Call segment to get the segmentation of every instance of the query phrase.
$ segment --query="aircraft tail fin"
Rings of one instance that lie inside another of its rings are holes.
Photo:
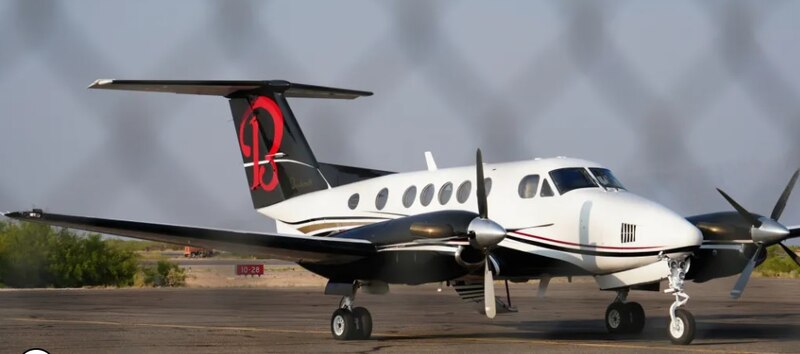
[[[164,80],[97,80],[88,88],[222,96],[228,98],[253,204],[256,209],[272,205],[287,199],[311,192],[330,188],[310,147],[287,101],[291,97],[313,98],[352,99],[363,96],[371,96],[372,92],[299,84],[279,80],[257,81],[186,81]]]

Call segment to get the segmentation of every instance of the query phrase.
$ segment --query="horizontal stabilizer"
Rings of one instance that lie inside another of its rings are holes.
[[[232,97],[239,95],[257,94],[280,92],[286,97],[344,99],[353,99],[363,96],[371,96],[373,92],[310,85],[294,83],[282,80],[266,80],[258,81],[254,80],[236,81],[208,80],[120,80],[106,79],[98,79],[88,87],[92,89],[105,89],[135,91],[161,92]]]

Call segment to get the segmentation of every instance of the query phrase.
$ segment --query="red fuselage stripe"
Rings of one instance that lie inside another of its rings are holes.
[[[581,244],[558,240],[547,238],[526,233],[518,231],[513,231],[512,233],[523,236],[545,241],[567,245],[578,247],[582,247],[600,249],[623,250],[641,250],[663,248],[663,246],[643,247],[623,247],[603,246],[587,245]]]

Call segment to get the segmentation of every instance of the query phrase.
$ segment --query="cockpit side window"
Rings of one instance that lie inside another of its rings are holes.
[[[554,196],[554,193],[547,179],[542,180],[542,186],[540,194],[541,197],[550,197]]]
[[[591,168],[589,169],[597,180],[604,188],[609,189],[611,188],[619,190],[625,190],[625,189],[619,180],[614,176],[610,170],[603,168]]]
[[[586,169],[581,167],[576,167],[574,168],[563,168],[554,170],[549,173],[552,180],[561,195],[573,190],[583,188],[588,188],[599,187]]]

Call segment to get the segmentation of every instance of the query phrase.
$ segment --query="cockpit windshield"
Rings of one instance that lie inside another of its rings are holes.
[[[574,168],[563,168],[554,170],[549,173],[554,183],[560,194],[564,194],[575,189],[598,187],[589,173],[585,168],[579,167]]]
[[[619,190],[625,190],[620,181],[614,176],[610,170],[603,168],[588,168],[592,173],[600,184],[607,189],[612,188]]]

